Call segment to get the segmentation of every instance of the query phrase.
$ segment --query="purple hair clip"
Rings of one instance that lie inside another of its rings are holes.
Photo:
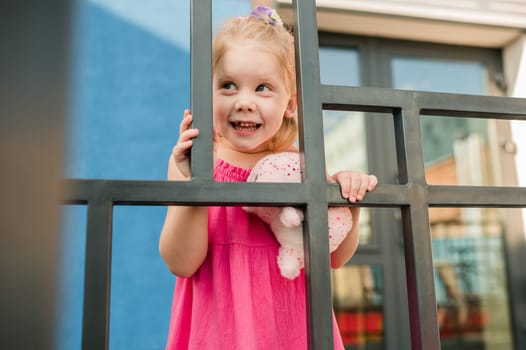
[[[255,18],[263,21],[268,24],[273,25],[283,25],[283,23],[280,17],[277,12],[273,9],[269,7],[261,5],[260,5],[256,7],[251,11],[251,16]]]

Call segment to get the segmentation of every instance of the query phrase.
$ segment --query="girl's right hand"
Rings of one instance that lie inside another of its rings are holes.
[[[199,135],[199,129],[191,128],[192,120],[192,116],[191,111],[187,109],[184,111],[184,115],[181,124],[180,123],[179,139],[172,151],[172,155],[177,174],[169,170],[168,177],[169,180],[191,180],[190,159],[190,152],[193,142],[192,140]]]

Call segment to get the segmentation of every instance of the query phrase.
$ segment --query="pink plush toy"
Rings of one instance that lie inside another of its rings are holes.
[[[293,207],[244,207],[245,211],[255,214],[268,224],[281,245],[277,259],[278,265],[282,275],[290,280],[297,277],[304,266],[303,230],[303,211]],[[286,182],[296,183],[301,182],[301,171],[299,153],[284,152],[269,155],[259,160],[252,170],[247,182]],[[352,216],[350,210],[345,207],[330,207],[328,211],[328,221],[329,249],[332,253],[343,240],[352,227]]]

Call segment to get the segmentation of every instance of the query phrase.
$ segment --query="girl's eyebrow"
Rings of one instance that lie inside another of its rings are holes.
[[[221,77],[221,78],[227,75],[226,74],[223,70],[218,70],[214,72],[214,75],[217,77]]]
[[[224,71],[223,71],[216,73],[217,79],[222,80],[234,80],[233,76],[230,74]]]

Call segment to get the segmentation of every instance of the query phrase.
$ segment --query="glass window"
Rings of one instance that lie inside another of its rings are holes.
[[[347,349],[377,349],[382,348],[383,344],[383,291],[382,270],[380,266],[372,265],[354,265],[352,266],[346,266],[333,271],[333,297],[336,319],[339,326],[343,342]]]
[[[344,169],[368,172],[367,160],[364,113],[360,112],[324,110],[323,114],[325,155],[327,166],[327,171],[331,174]],[[322,46],[319,53],[320,61],[320,80],[323,85],[360,86],[360,80],[359,51],[351,48],[342,48],[326,46]],[[371,236],[371,230],[369,224],[369,211],[365,208],[361,217],[360,243],[364,244],[369,243]]]
[[[427,58],[401,57],[396,57],[392,59],[392,65],[393,87],[399,89],[436,92],[452,93],[473,94],[486,95],[488,90],[487,83],[488,81],[485,67],[480,62],[466,62]]]
[[[322,84],[331,85],[356,86],[360,86],[359,54],[357,50],[349,48],[341,48],[325,46],[321,46],[319,51],[320,69],[320,79]]]
[[[451,93],[474,94],[482,95],[487,94],[487,73],[483,65],[478,62],[464,62],[445,60],[421,58],[395,57],[392,62],[393,87],[397,89]],[[453,155],[455,140],[461,140],[475,133],[487,139],[487,128],[485,120],[477,119],[426,116],[421,119],[423,145],[424,149],[424,160],[428,164],[443,160]]]
[[[505,260],[503,245],[505,226],[503,222],[504,212],[493,208],[430,208],[429,212],[433,249],[438,316],[442,349],[512,349]],[[427,182],[431,184],[470,185],[485,186],[495,184],[493,174],[496,164],[491,164],[491,145],[489,134],[497,121],[485,119],[421,116],[421,129]],[[478,62],[455,61],[430,58],[396,57],[392,59],[393,88],[438,92],[489,95],[488,73],[486,67]]]

